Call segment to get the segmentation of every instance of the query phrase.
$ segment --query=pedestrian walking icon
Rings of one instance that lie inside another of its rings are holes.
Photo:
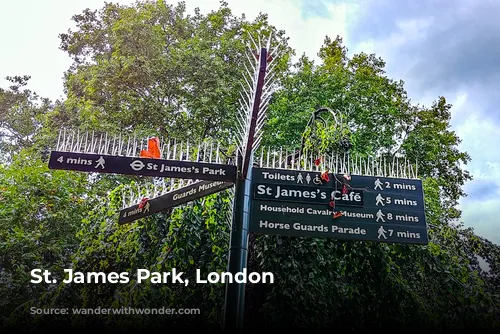
[[[384,226],[380,226],[378,230],[378,239],[381,239],[382,236],[384,239],[387,239],[386,233],[387,231],[382,227]]]
[[[378,188],[381,190],[383,190],[382,186],[382,182],[377,178],[375,181],[375,185],[374,189],[376,190]]]
[[[379,209],[377,213],[376,214],[376,222],[379,222],[379,220],[382,220],[382,222],[385,222],[385,219],[383,217],[385,216],[380,209]]]
[[[383,198],[381,194],[378,194],[376,197],[376,206],[380,205],[379,204],[383,206],[385,206],[384,199],[385,201],[384,196]]]
[[[150,204],[151,203],[147,202],[144,207],[144,213],[151,211],[150,210]]]
[[[297,177],[297,183],[302,183],[303,185],[303,177],[301,173],[299,173]]]
[[[103,169],[105,168],[104,163],[105,165],[105,161],[103,157],[101,155],[100,157],[97,161],[97,165],[93,168],[98,168],[100,165],[102,170]]]

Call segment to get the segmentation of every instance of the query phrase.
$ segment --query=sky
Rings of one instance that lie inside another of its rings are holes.
[[[351,54],[361,52],[373,53],[385,59],[387,74],[390,78],[403,80],[407,91],[413,102],[428,106],[441,95],[453,104],[451,127],[462,140],[460,149],[469,153],[472,160],[466,167],[475,178],[463,187],[469,195],[460,201],[459,209],[463,211],[462,218],[466,226],[473,227],[476,233],[500,245],[500,229],[498,224],[500,213],[500,113],[496,108],[500,103],[500,21],[497,17],[500,10],[500,0],[421,0],[417,1],[361,0],[334,1],[318,0],[225,0],[235,15],[245,14],[252,21],[261,11],[268,14],[270,23],[283,30],[290,39],[288,44],[295,49],[298,56],[304,54],[313,59],[317,59],[317,54],[326,36],[334,37],[340,35]],[[58,35],[74,27],[71,17],[86,8],[97,9],[104,5],[104,0],[40,0],[4,1],[0,3],[1,50],[0,55],[0,87],[7,87],[6,75],[31,75],[29,87],[40,95],[54,100],[64,98],[62,76],[71,64],[70,58],[61,50]],[[196,6],[204,13],[219,8],[219,0],[186,0],[187,10],[192,13]],[[123,0],[112,3],[131,4],[135,1]]]

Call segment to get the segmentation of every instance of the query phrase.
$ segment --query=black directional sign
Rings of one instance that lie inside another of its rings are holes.
[[[141,209],[138,204],[120,211],[119,222],[121,224],[128,223],[154,214],[167,209],[181,205],[205,196],[213,194],[233,186],[234,183],[217,181],[200,181],[181,188],[152,199],[149,199]]]
[[[424,208],[423,188],[421,180],[352,175],[348,187],[342,192],[342,175],[329,175],[329,182],[321,183],[320,172],[311,172],[253,168],[253,190],[250,231],[256,233],[295,236],[322,237],[349,240],[367,240],[384,242],[420,244],[428,244],[428,239]],[[334,207],[330,204],[333,195]]]
[[[236,166],[230,165],[184,161],[140,158],[90,154],[52,151],[49,162],[49,168],[54,169],[70,170],[86,172],[112,173],[116,174],[135,175],[188,179],[193,179],[213,181],[235,182],[236,178]]]
[[[334,221],[327,223],[305,223],[296,219],[292,220],[281,219],[279,220],[260,220],[252,220],[252,225],[251,232],[257,233],[290,236],[294,236],[324,238],[331,238],[345,240],[368,241],[377,241],[391,243],[427,244],[427,231],[421,228],[397,225],[381,225],[370,223],[349,223]]]
[[[310,186],[333,189],[335,179],[331,173],[329,175],[330,182],[322,183],[320,176],[322,172],[313,172],[290,170],[285,170],[261,168],[253,168],[255,177],[253,180],[254,183],[266,183],[305,186]],[[369,191],[379,191],[383,193],[395,192],[397,193],[422,194],[423,190],[421,180],[415,179],[386,178],[380,177],[366,176],[354,175],[350,183],[351,187],[357,189],[363,189]]]
[[[383,208],[337,207],[334,209],[326,205],[321,205],[305,203],[284,203],[265,201],[258,201],[256,200],[252,202],[252,215],[259,218],[268,219],[299,219],[305,222],[327,221],[332,222],[332,215],[337,212],[341,212],[342,216],[335,219],[335,222],[354,222],[379,223],[396,224],[412,226],[425,227],[425,218],[424,211],[416,211],[394,210]]]
[[[340,189],[337,190],[324,188],[299,186],[293,185],[284,185],[268,184],[254,183],[254,199],[276,201],[294,202],[309,203],[328,204],[333,194],[334,199],[346,206],[356,206],[363,207],[364,198],[364,194],[362,190],[358,191],[354,190],[350,191],[346,194],[342,194]]]
[[[348,193],[342,194],[341,187],[334,189],[289,185],[266,184],[254,183],[254,199],[291,202],[311,203],[320,204],[328,204],[333,197],[337,206],[351,206],[362,207],[411,210],[424,210],[421,194],[404,194],[391,193],[391,194],[380,192],[361,189],[348,189]]]

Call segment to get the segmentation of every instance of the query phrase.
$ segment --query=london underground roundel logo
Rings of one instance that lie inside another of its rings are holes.
[[[130,165],[133,170],[138,171],[142,170],[143,169],[145,165],[142,161],[138,160],[134,160]]]

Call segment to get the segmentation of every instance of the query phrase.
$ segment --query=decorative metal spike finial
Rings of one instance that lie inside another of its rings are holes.
[[[146,149],[147,143],[147,138],[137,138],[136,134],[127,136],[122,134],[118,135],[111,135],[106,133],[82,132],[78,130],[63,129],[59,132],[55,147],[55,151],[66,152],[70,152],[116,156],[140,157],[141,150]],[[161,154],[160,158],[168,160],[176,160],[213,163],[222,164],[235,164],[225,160],[225,155],[221,153],[221,147],[218,142],[209,138],[198,144],[174,141],[172,146],[171,141],[162,144],[165,146],[161,148]]]
[[[249,34],[250,42],[246,56],[248,63],[244,65],[246,75],[244,76],[242,86],[243,90],[240,94],[241,98],[239,102],[240,107],[238,110],[238,145],[241,154],[247,154],[243,159],[248,159],[249,152],[258,148],[260,144],[262,136],[262,129],[265,123],[265,117],[268,105],[273,92],[274,82],[274,70],[277,58],[281,56],[281,43],[272,48],[272,35],[270,33],[264,48],[261,43],[261,36],[257,36],[258,42]],[[247,173],[243,170],[243,174]]]
[[[125,186],[121,189],[121,206],[120,211],[134,207],[142,202],[146,199],[149,201],[153,200],[173,192],[183,191],[189,186],[197,188],[197,186],[202,187],[205,181],[197,180],[154,178],[151,182],[138,184],[132,183]],[[233,197],[234,195],[234,189],[230,187],[228,188],[229,183],[226,183],[225,187],[220,190],[228,190]],[[191,201],[175,206],[180,206],[189,205],[192,201]]]
[[[152,199],[176,190],[193,183],[199,182],[199,180],[187,180],[179,179],[162,178],[158,179],[153,179],[152,183],[136,184],[130,184],[124,187],[121,192],[122,201],[122,205],[121,209],[123,209],[136,205],[144,198]]]
[[[348,153],[332,153],[323,155],[324,162],[323,166],[332,172],[339,173],[349,173],[355,175],[361,175],[387,177],[414,179],[418,178],[416,163],[410,163],[407,158],[397,157],[388,162],[384,156],[374,157],[363,157]],[[282,156],[279,152],[283,149],[262,148],[260,154],[254,156],[254,163],[262,168],[297,170],[313,172],[317,171],[317,167],[314,163],[315,158],[308,152],[298,155],[299,158],[295,161],[298,150],[291,154]]]

